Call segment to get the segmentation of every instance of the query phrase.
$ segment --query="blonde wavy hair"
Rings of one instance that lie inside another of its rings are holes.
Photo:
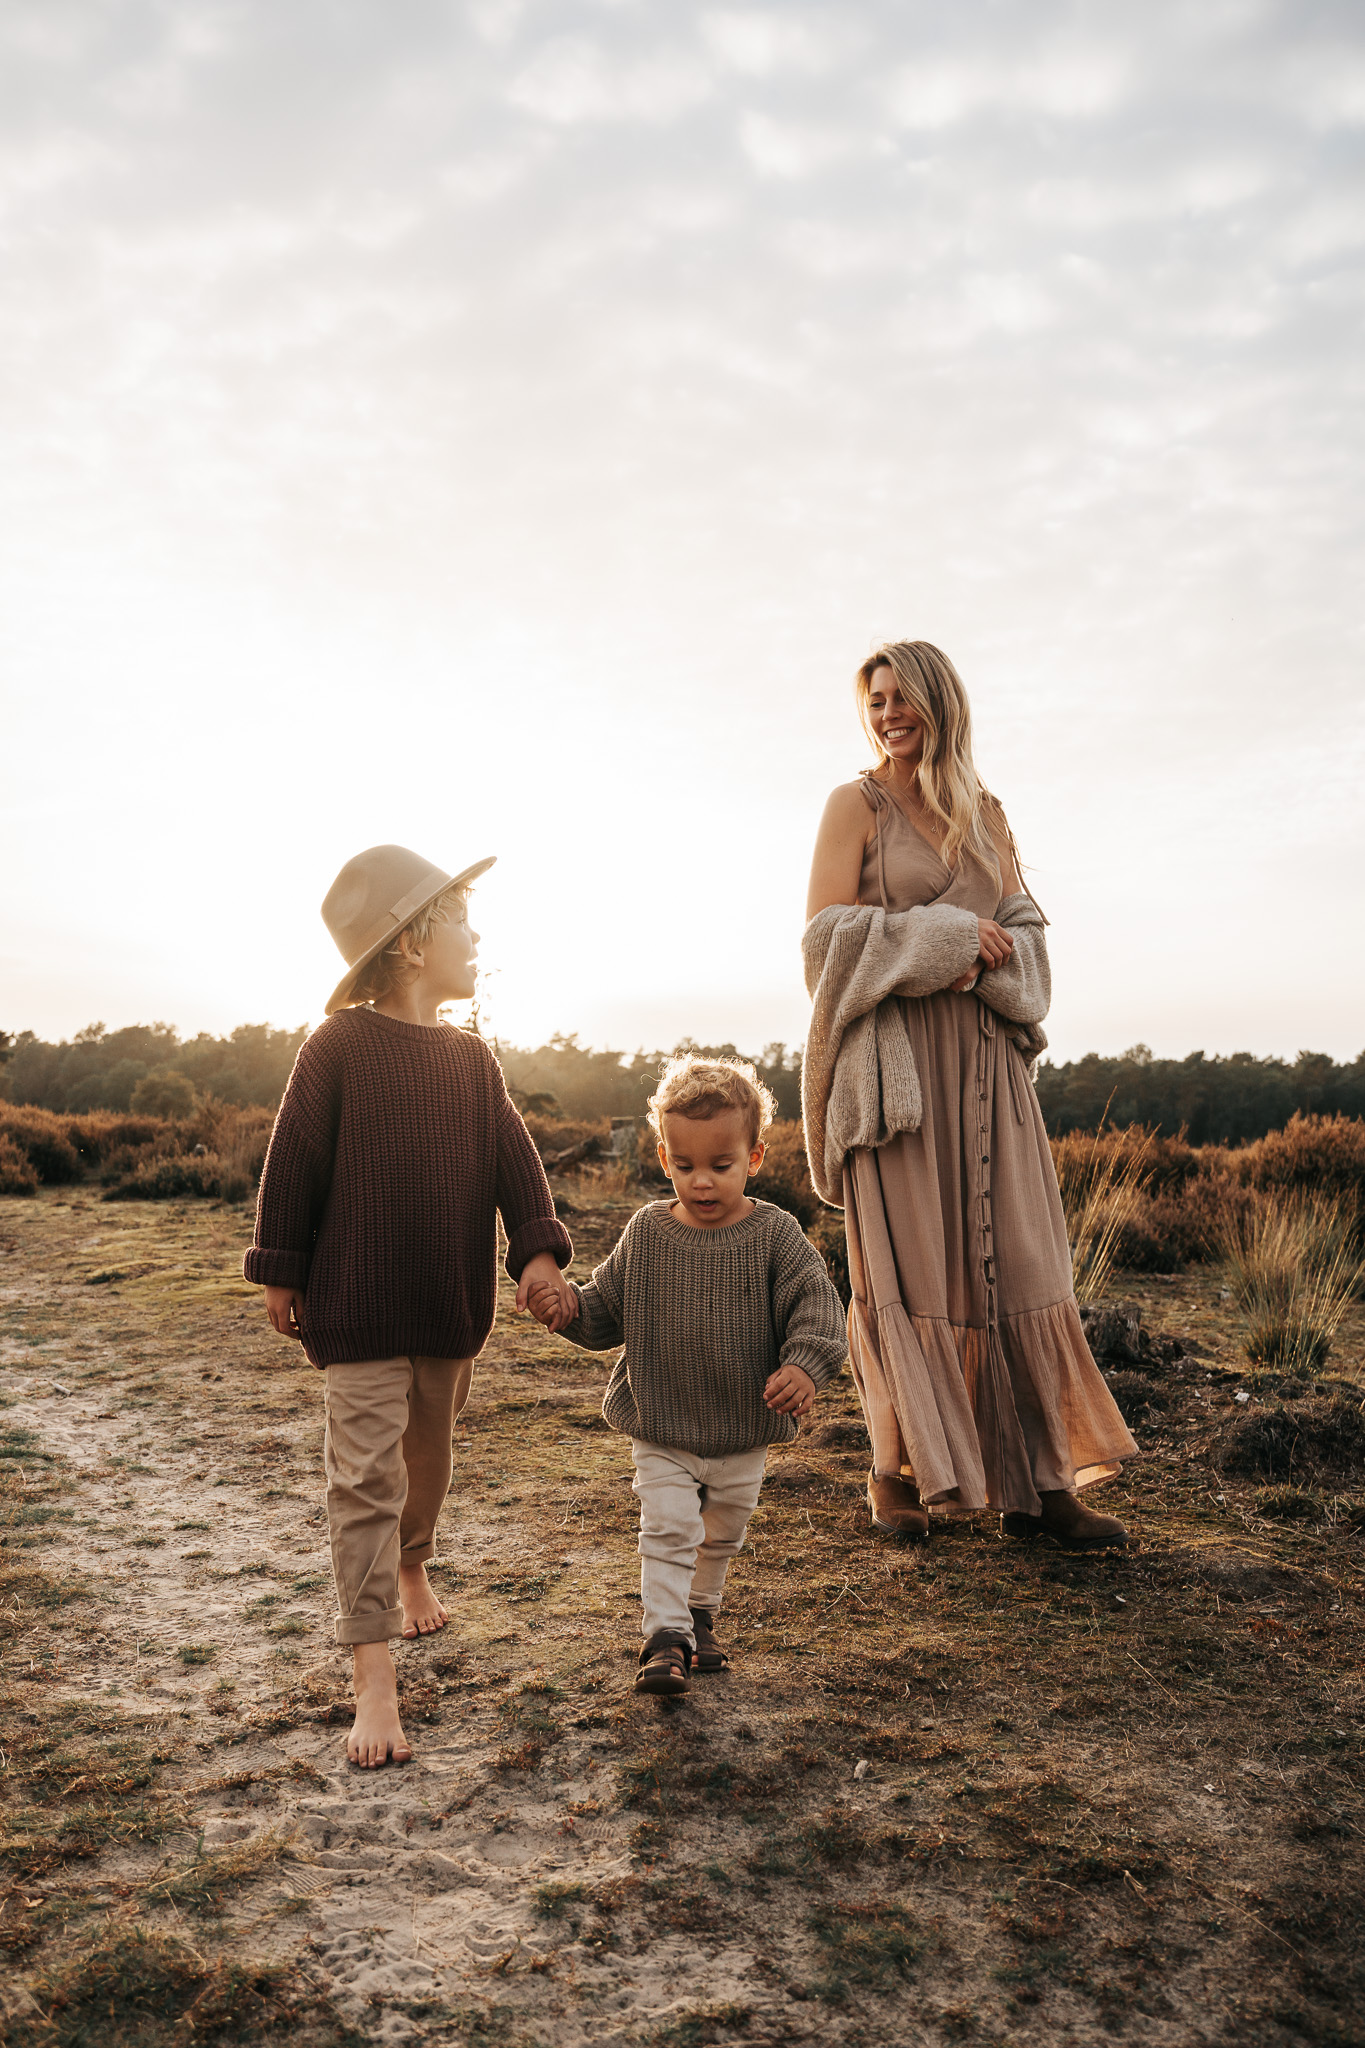
[[[405,935],[418,949],[425,945],[436,925],[448,922],[451,916],[466,917],[468,913],[468,885],[453,885],[438,896],[395,934],[386,948],[370,962],[356,982],[348,999],[348,1007],[380,1001],[406,982],[418,971],[402,952],[401,942]]]
[[[649,1098],[649,1121],[661,1142],[664,1138],[662,1119],[666,1113],[703,1121],[734,1108],[745,1116],[751,1152],[774,1120],[777,1103],[750,1063],[738,1058],[707,1059],[691,1053],[674,1056],[665,1066],[656,1092]]]
[[[900,695],[924,727],[924,746],[917,774],[924,809],[946,829],[941,856],[952,867],[964,856],[977,861],[990,873],[1000,870],[999,853],[989,825],[993,821],[1019,866],[1018,849],[999,802],[982,784],[973,761],[970,705],[965,688],[951,660],[930,642],[884,642],[861,664],[854,679],[859,715],[878,762],[872,774],[884,781],[891,758],[873,728],[869,702],[873,675],[880,667],[890,668]]]

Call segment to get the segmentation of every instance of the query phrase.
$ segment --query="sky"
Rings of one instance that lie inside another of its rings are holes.
[[[1358,1052],[1365,1043],[1358,905],[1365,836],[1361,593],[1365,17],[1351,4],[855,0],[726,7],[632,0],[5,0],[0,16],[0,1027],[62,1037],[90,1023],[315,1024],[342,966],[317,912],[336,869],[363,846],[398,841],[451,871],[497,853],[475,896],[489,1028],[520,1044],[562,1029],[596,1045],[800,1041],[808,1014],[798,955],[810,850],[825,795],[871,760],[853,709],[852,672],[880,640],[923,637],[949,652],[973,697],[978,767],[1005,804],[1052,931],[1052,1052]]]

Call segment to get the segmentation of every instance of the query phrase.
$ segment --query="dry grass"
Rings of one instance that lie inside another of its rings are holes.
[[[239,1201],[251,1194],[262,1166],[273,1120],[273,1111],[255,1106],[239,1107],[207,1099],[198,1104],[191,1115],[181,1120],[98,1111],[79,1114],[57,1113],[30,1106],[0,1103],[0,1193],[30,1193],[35,1185],[74,1186],[96,1174],[107,1191],[105,1199],[169,1199],[187,1196]]]
[[[135,1928],[111,1933],[88,1953],[37,1979],[33,1988],[34,2011],[13,2018],[4,2036],[11,2048],[175,2048],[187,2040],[269,2043],[288,2039],[303,2048],[345,2048],[357,2039],[289,1967],[264,1965],[244,1966],[223,1957],[209,1963],[195,1948],[171,1935]]]
[[[1289,1399],[1247,1374],[1241,1311],[1215,1269],[1111,1282],[1110,1297],[1169,1335],[1123,1369],[1142,1457],[1104,1496],[1135,1532],[1132,1552],[1096,1559],[1003,1544],[991,1518],[941,1526],[923,1551],[871,1536],[861,1496],[867,1450],[851,1385],[840,1381],[772,1473],[721,1619],[734,1665],[674,1706],[634,1700],[636,1519],[624,1446],[594,1420],[607,1365],[503,1312],[455,1437],[456,1478],[433,1576],[457,1621],[444,1637],[399,1653],[417,1764],[360,1784],[336,1762],[348,1715],[344,1663],[327,1649],[317,1376],[290,1367],[236,1273],[247,1211],[133,1202],[111,1212],[77,1186],[6,1205],[6,1411],[3,1712],[24,1738],[0,1780],[7,1863],[0,1931],[10,1985],[30,1987],[37,2009],[7,2022],[18,2048],[131,2048],[194,2039],[374,2040],[395,2015],[429,2041],[496,2044],[823,2042],[872,2048],[917,2037],[1038,2048],[1116,2038],[1147,2048],[1346,2043],[1365,1992],[1359,1864],[1365,1591],[1365,1312],[1349,1307],[1333,1341],[1336,1377]],[[570,1189],[579,1274],[604,1255],[639,1196],[604,1199],[581,1180]],[[271,1631],[295,1615],[311,1624],[306,1666],[280,1667]],[[400,1973],[417,1937],[435,1975],[422,1987]],[[392,1952],[397,1980],[366,1978]]]
[[[1125,1230],[1134,1223],[1152,1173],[1147,1161],[1152,1141],[1149,1133],[1137,1144],[1120,1145],[1083,1134],[1071,1134],[1052,1145],[1072,1253],[1073,1276],[1077,1299],[1084,1307],[1098,1302],[1109,1289]]]
[[[1272,1196],[1262,1193],[1252,1205],[1225,1219],[1220,1242],[1231,1282],[1247,1323],[1245,1350],[1252,1362],[1290,1376],[1314,1375],[1328,1358],[1335,1337],[1365,1277],[1365,1259],[1353,1246],[1355,1212],[1337,1196],[1297,1192]]]

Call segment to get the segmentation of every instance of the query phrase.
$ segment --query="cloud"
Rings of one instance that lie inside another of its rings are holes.
[[[844,35],[839,34],[831,20],[818,25],[794,19],[790,13],[772,8],[707,12],[700,17],[700,28],[703,44],[724,66],[743,76],[761,78],[788,70],[811,76],[822,75],[833,60],[841,42],[847,42],[848,13],[843,18]]]
[[[895,0],[669,9],[563,0],[394,9],[76,1],[8,10],[0,27],[0,183],[13,309],[0,335],[0,633],[11,742],[41,752],[57,704],[65,761],[40,859],[17,819],[0,855],[24,863],[27,916],[46,929],[99,862],[111,902],[134,900],[169,831],[179,916],[205,900],[242,919],[222,967],[167,964],[156,1001],[179,1021],[309,1013],[305,989],[232,905],[343,857],[346,832],[496,840],[510,1030],[621,1016],[774,1016],[770,1035],[799,1036],[805,1011],[794,951],[812,826],[829,785],[862,765],[846,679],[874,638],[903,631],[946,644],[974,690],[983,766],[1006,796],[1058,919],[1063,1046],[1112,1022],[1088,941],[1115,921],[1149,962],[1167,943],[1191,962],[1167,1009],[1198,1043],[1239,1002],[1253,1042],[1265,919],[1294,918],[1306,878],[1342,920],[1356,824],[1334,797],[1342,846],[1323,864],[1320,792],[1361,769],[1355,545],[1361,512],[1359,125],[1365,42],[1355,11],[1327,0],[1096,12],[1046,0],[953,9]],[[1359,1005],[1348,962],[1303,972],[1302,1031],[1350,1047]],[[630,931],[629,970],[605,965],[583,933]],[[91,959],[123,960],[126,936],[90,915]],[[536,967],[517,966],[517,929],[536,932]]]
[[[605,120],[652,124],[672,122],[710,96],[711,83],[703,67],[685,53],[662,49],[636,59],[621,60],[596,43],[566,35],[543,46],[511,82],[507,96],[514,107],[565,125]]]

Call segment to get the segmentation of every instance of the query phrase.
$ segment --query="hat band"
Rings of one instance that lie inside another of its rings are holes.
[[[395,927],[401,926],[418,910],[449,885],[447,881],[442,881],[433,888],[429,878],[393,905],[387,914],[393,919]]]

